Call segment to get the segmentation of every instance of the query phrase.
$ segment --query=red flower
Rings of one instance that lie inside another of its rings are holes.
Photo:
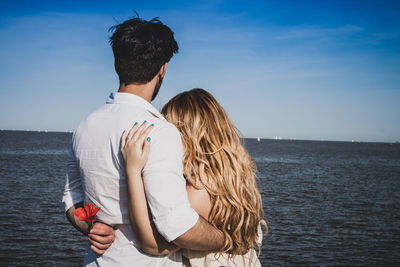
[[[95,206],[91,203],[86,203],[88,204],[85,204],[84,208],[80,208],[76,209],[74,213],[78,218],[78,219],[82,221],[86,221],[91,227],[96,220],[95,216],[96,214],[100,209],[100,207],[93,207]]]

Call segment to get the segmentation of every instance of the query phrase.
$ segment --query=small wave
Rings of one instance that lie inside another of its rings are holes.
[[[68,151],[69,150],[64,149],[62,150],[56,149],[58,150],[26,150],[22,151],[14,150],[4,151],[0,151],[0,155],[6,155],[4,156],[11,155],[67,155]]]
[[[269,157],[263,156],[265,157],[255,157],[253,158],[256,163],[300,163],[304,161],[297,159],[283,158]]]

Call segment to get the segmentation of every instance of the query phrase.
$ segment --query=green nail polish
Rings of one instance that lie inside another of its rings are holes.
[[[154,124],[149,125],[152,126],[154,126]]]
[[[135,122],[134,126],[136,126],[138,123],[139,122]]]
[[[151,138],[149,137],[148,136],[147,141],[150,142]]]
[[[147,121],[146,120],[142,123],[146,123]]]

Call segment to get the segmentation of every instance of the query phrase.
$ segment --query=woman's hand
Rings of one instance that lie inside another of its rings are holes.
[[[154,124],[152,124],[146,128],[147,124],[146,121],[139,127],[137,123],[128,131],[130,132],[125,131],[121,138],[121,151],[125,160],[126,168],[126,173],[141,173],[147,160],[150,149],[150,137],[147,136],[153,128]]]

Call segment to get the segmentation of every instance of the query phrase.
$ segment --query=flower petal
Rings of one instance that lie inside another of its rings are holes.
[[[96,207],[93,212],[92,215],[95,216],[96,214],[100,209],[100,207]]]
[[[87,205],[86,203],[84,207],[86,214],[87,218],[89,218],[90,214],[90,206],[87,202]]]
[[[76,209],[74,213],[75,215],[76,216],[77,216],[79,220],[86,220],[87,218],[87,216],[85,210],[83,208],[80,208]]]
[[[94,204],[90,203],[89,205],[90,209],[90,214],[92,214],[94,210]]]

